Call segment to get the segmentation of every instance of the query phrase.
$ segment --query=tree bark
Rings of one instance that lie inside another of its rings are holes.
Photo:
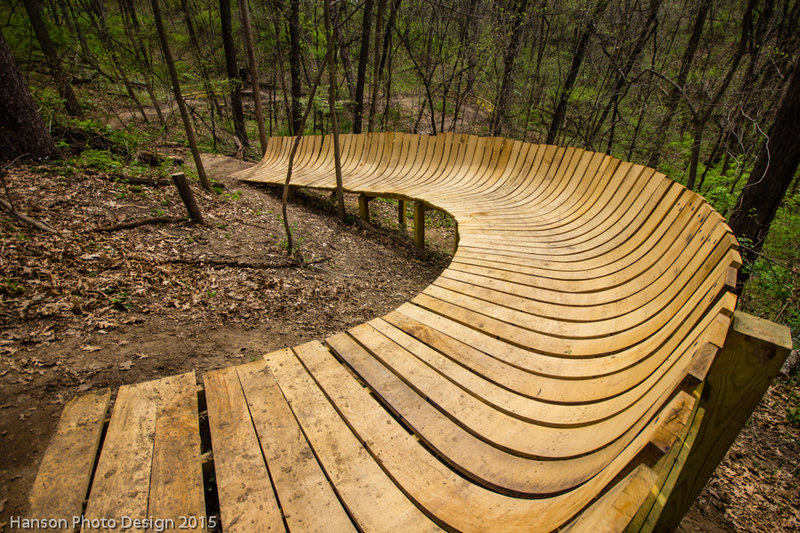
[[[227,81],[230,87],[231,108],[235,134],[244,147],[249,147],[249,141],[247,136],[241,98],[241,87],[232,32],[232,20],[230,0],[219,0],[223,45],[225,58]]]
[[[608,0],[599,0],[596,4],[579,38],[575,52],[563,87],[561,91],[554,115],[548,130],[546,144],[553,144],[562,125],[566,114],[566,108],[577,78],[579,71],[584,59],[589,40],[596,22],[603,13],[608,5]]]
[[[173,88],[173,92],[181,115],[187,137],[202,187],[207,190],[211,190],[209,181],[206,175],[202,161],[196,142],[191,122],[181,91],[180,84],[164,26],[159,5],[157,0],[151,0],[151,5],[157,30],[165,60],[166,60]]]
[[[26,84],[22,78],[9,48],[1,31],[0,33],[0,70],[3,74],[0,78],[0,159],[11,159],[26,154],[33,158],[56,157],[57,151],[54,142],[42,118]]]
[[[252,88],[256,118],[259,134],[259,138],[262,154],[266,153],[267,147],[267,135],[264,120],[261,99],[260,82],[259,73],[251,27],[249,8],[246,0],[238,0],[242,29],[244,33],[250,71]]]
[[[730,227],[744,245],[742,257],[748,262],[753,262],[762,248],[775,215],[794,177],[800,163],[800,57],[796,62],[788,87],[767,137],[755,162],[746,185],[730,218]],[[739,288],[744,285],[750,273],[744,272],[739,277]]]
[[[64,75],[60,61],[45,25],[42,15],[42,6],[40,0],[23,0],[23,4],[31,22],[34,32],[47,61],[50,72],[56,83],[60,95],[65,102],[65,107],[69,115],[76,117],[82,117],[83,113],[73,89],[68,79]]]

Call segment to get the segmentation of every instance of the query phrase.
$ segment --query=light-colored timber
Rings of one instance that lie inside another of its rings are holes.
[[[424,247],[424,211],[433,208],[449,212],[457,222],[454,257],[449,267],[419,295],[387,314],[326,339],[266,354],[263,360],[210,372],[204,378],[205,413],[198,415],[193,373],[120,389],[93,479],[92,468],[108,395],[82,397],[68,405],[31,495],[31,509],[41,509],[61,486],[75,489],[63,512],[74,512],[88,495],[86,517],[197,515],[198,521],[218,505],[222,531],[446,531],[494,532],[663,530],[677,524],[752,411],[787,352],[787,329],[734,312],[736,275],[740,262],[736,241],[724,221],[705,200],[651,169],[585,150],[449,133],[429,137],[399,133],[340,135],[344,190],[359,195],[359,217],[369,221],[369,199],[381,196],[398,200],[398,224],[405,226],[407,201],[414,206],[414,244]],[[301,138],[290,188],[335,189],[331,137]],[[262,162],[236,176],[250,182],[283,185],[293,138],[272,137]],[[209,426],[211,452],[201,456],[198,419]],[[59,461],[58,449],[82,459],[71,465]],[[202,501],[203,489],[211,490],[208,510]]]

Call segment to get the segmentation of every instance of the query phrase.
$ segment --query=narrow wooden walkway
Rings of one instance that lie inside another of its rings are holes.
[[[722,346],[736,302],[732,291],[740,262],[735,240],[723,220],[703,199],[651,169],[585,150],[453,134],[426,136],[387,133],[341,136],[345,190],[418,202],[451,213],[458,222],[460,241],[451,265],[417,297],[392,312],[327,339],[268,354],[263,360],[206,374],[199,405],[192,373],[120,389],[93,476],[53,474],[68,452],[77,473],[93,462],[109,395],[84,396],[66,411],[32,496],[32,510],[56,494],[75,494],[69,513],[78,514],[87,493],[86,517],[204,517],[216,503],[204,501],[203,463],[214,476],[223,531],[484,531],[617,530],[626,527],[680,456],[681,445],[692,438],[701,384],[718,348]],[[330,189],[335,187],[331,138],[304,137],[295,162],[292,186]],[[237,175],[250,182],[283,184],[292,138],[272,138],[262,163]],[[200,448],[206,411],[210,438],[211,453]]]

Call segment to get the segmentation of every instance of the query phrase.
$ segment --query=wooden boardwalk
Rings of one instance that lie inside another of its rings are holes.
[[[702,198],[650,169],[584,150],[454,134],[430,136],[385,133],[341,136],[345,190],[412,201],[449,212],[457,219],[460,241],[451,265],[422,293],[393,312],[326,339],[267,354],[263,360],[206,374],[199,401],[193,373],[121,388],[98,453],[109,394],[82,396],[68,405],[31,497],[32,514],[48,509],[54,494],[74,494],[73,502],[60,501],[64,514],[80,514],[86,493],[85,518],[205,516],[218,511],[223,531],[490,531],[611,530],[647,528],[648,511],[673,470],[679,471],[699,425],[698,403],[705,376],[726,336],[736,302],[732,289],[740,262],[735,240],[722,218]],[[292,186],[334,189],[331,138],[306,137],[300,142]],[[263,162],[237,176],[251,182],[283,184],[292,138],[272,138]],[[203,493],[211,476],[217,485],[215,498]],[[75,475],[62,474],[67,452]]]

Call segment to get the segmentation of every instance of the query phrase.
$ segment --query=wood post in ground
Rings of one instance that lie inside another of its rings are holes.
[[[424,249],[425,243],[424,230],[425,216],[425,207],[423,202],[416,201],[418,202],[414,202],[414,241],[417,248]]]
[[[183,172],[175,173],[170,175],[178,190],[182,200],[188,211],[190,218],[199,224],[204,224],[203,219],[190,186]]]
[[[289,186],[291,187],[288,188],[287,201],[294,201],[296,198],[296,187]]]
[[[458,223],[456,221],[455,226],[454,237],[453,250],[453,254],[455,254],[457,250],[460,239],[460,236],[458,227]]]
[[[359,217],[363,220],[368,223],[370,222],[369,206],[369,202],[374,198],[369,196],[362,194],[358,198],[358,209]]]
[[[723,347],[718,352],[706,377],[701,403],[705,413],[696,438],[680,474],[667,498],[653,531],[673,531],[691,506],[762,398],[792,349],[790,330],[784,326],[737,311],[735,313]]]
[[[398,202],[398,223],[401,228],[405,228],[407,224],[406,201],[401,199]]]

